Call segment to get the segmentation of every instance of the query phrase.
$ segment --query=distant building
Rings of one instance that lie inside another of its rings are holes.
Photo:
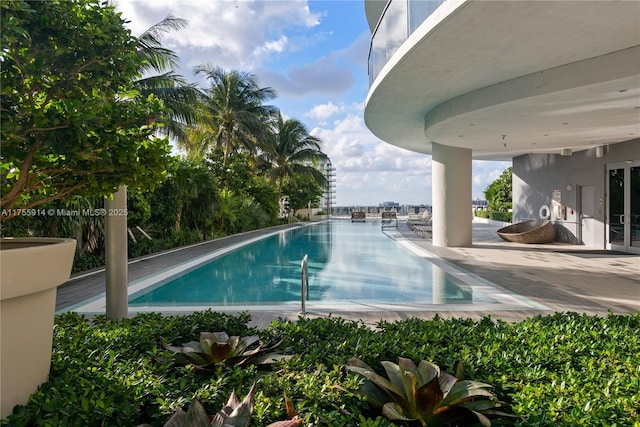
[[[392,201],[389,201],[379,204],[379,207],[382,207],[386,209],[397,208],[401,207],[400,206],[400,204]]]

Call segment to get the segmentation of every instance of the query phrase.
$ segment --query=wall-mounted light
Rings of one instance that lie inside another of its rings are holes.
[[[572,191],[573,189],[573,185],[570,184],[566,186],[567,191]]]
[[[604,157],[604,146],[597,146],[595,150],[596,150],[595,153],[597,158],[601,158]]]

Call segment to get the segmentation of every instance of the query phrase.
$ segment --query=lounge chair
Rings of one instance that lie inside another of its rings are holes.
[[[426,210],[425,209],[424,213],[417,215],[409,215],[407,219],[407,223],[411,228],[412,226],[413,225],[431,225],[432,221],[432,216],[430,211]]]
[[[351,222],[365,222],[366,220],[366,213],[364,212],[359,212],[355,211],[351,213]]]
[[[397,213],[394,211],[383,211],[381,214],[382,229],[389,228],[393,227],[398,228],[397,217]]]
[[[532,243],[549,243],[554,241],[555,235],[555,230],[552,223],[548,220],[543,220],[537,219],[535,220],[530,220],[510,225],[502,228],[497,231],[498,235],[503,239],[510,242],[531,244]]]
[[[422,237],[431,237],[432,233],[432,226],[430,225],[417,225],[415,224],[409,227],[418,235]]]

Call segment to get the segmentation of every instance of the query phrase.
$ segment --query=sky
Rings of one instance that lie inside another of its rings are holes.
[[[363,117],[364,104],[368,91],[367,58],[371,34],[365,17],[364,0],[117,0],[116,5],[136,37],[168,15],[188,20],[187,28],[165,34],[162,39],[163,46],[174,51],[180,59],[178,72],[191,82],[205,89],[209,84],[202,76],[194,74],[194,68],[201,65],[219,66],[227,70],[239,70],[253,74],[259,86],[274,88],[279,96],[268,103],[279,108],[284,117],[294,118],[304,123],[311,135],[322,139],[322,151],[327,154],[336,170],[336,206],[375,206],[388,201],[412,205],[431,204],[431,156],[402,149],[381,141],[366,128]],[[473,161],[472,197],[483,199],[486,187],[510,166],[510,162]]]

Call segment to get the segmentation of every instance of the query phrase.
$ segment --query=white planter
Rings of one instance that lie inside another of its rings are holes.
[[[12,413],[13,407],[18,404],[26,404],[30,395],[35,392],[40,384],[47,381],[51,360],[54,318],[57,287],[69,280],[76,244],[75,240],[54,238],[2,238],[0,242],[0,393],[1,399],[0,418],[5,418]]]

